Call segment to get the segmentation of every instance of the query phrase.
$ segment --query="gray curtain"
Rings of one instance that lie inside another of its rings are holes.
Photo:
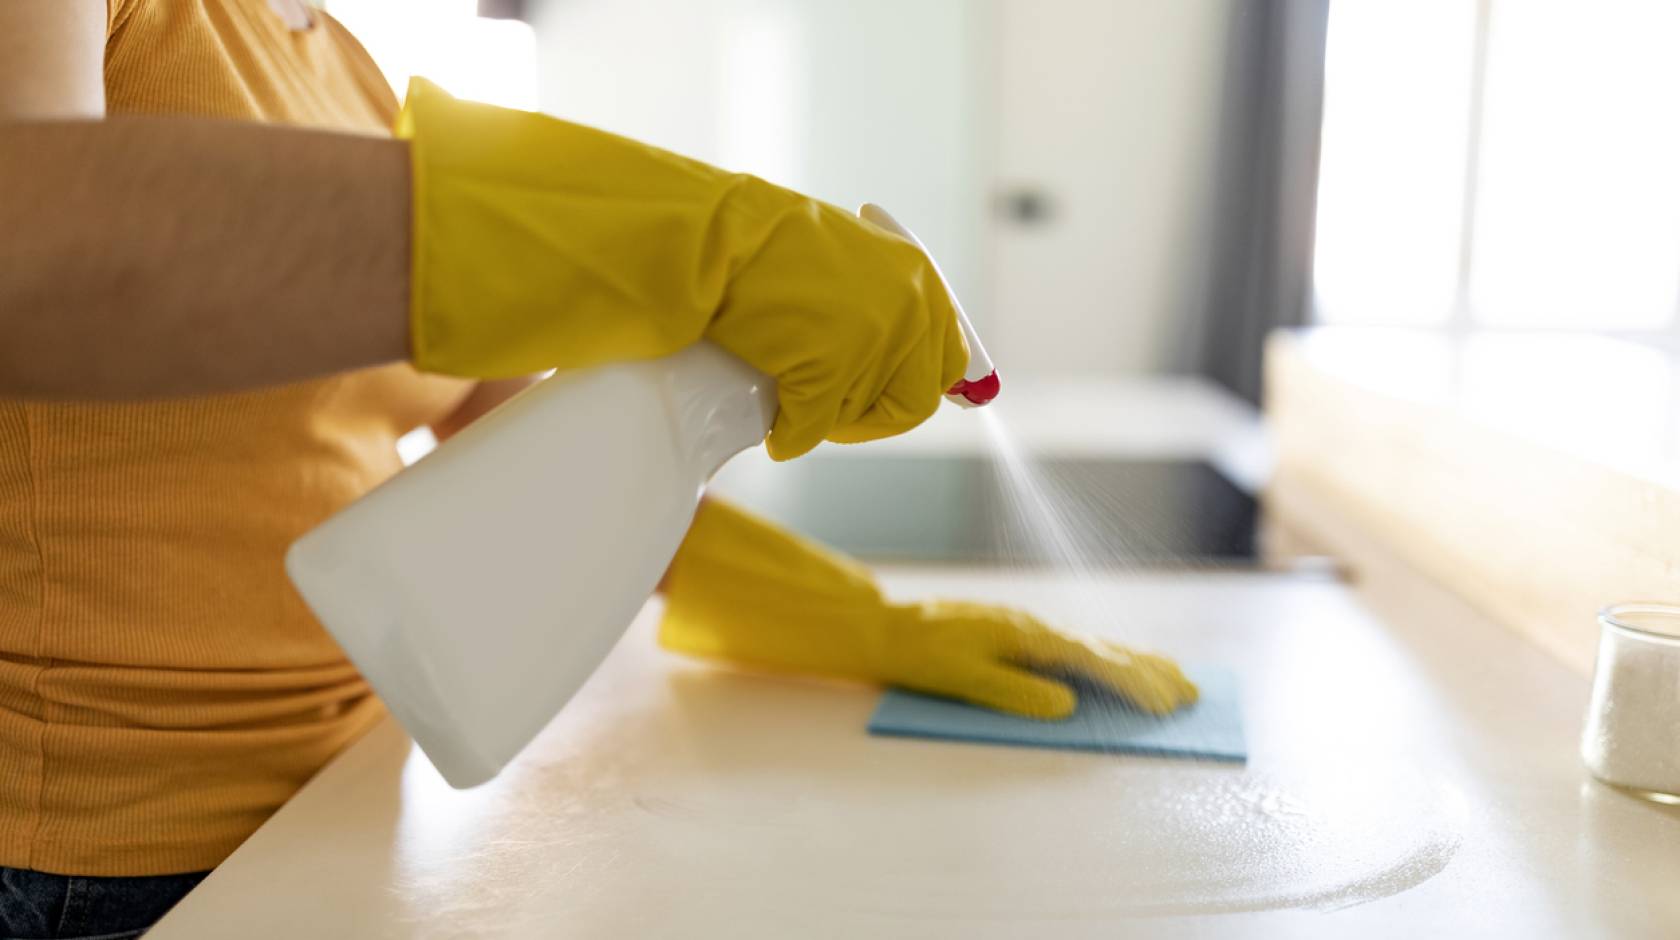
[[[478,0],[478,15],[482,17],[505,19],[514,19],[523,20],[528,19],[526,0]]]
[[[1274,328],[1305,323],[1311,305],[1313,241],[1324,80],[1325,39],[1330,0],[1235,0],[1229,40],[1208,272],[1191,355],[1193,368],[1257,403],[1261,392],[1261,355],[1266,335]]]

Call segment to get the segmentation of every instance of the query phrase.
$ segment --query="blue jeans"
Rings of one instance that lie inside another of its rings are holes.
[[[147,877],[94,877],[66,876],[0,866],[0,940],[128,940],[140,936],[203,879],[209,872]]]

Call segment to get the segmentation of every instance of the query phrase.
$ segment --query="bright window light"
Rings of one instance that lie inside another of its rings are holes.
[[[1325,322],[1577,329],[1651,334],[1673,331],[1680,302],[1680,119],[1674,117],[1680,82],[1680,3],[1662,0],[1333,0],[1329,27],[1315,278],[1318,317]]]
[[[525,110],[536,110],[538,93],[536,40],[530,26],[522,22],[477,17],[475,0],[329,0],[325,8],[361,41],[400,95],[413,75],[425,76],[459,97]]]
[[[1446,321],[1455,303],[1470,97],[1475,4],[1466,0],[1343,0],[1332,5],[1326,63],[1326,90],[1316,238],[1315,291],[1321,319],[1344,323],[1431,324]]]
[[[1605,329],[1655,329],[1671,321],[1680,284],[1680,121],[1675,108],[1680,89],[1680,4],[1663,0],[1525,0],[1496,4],[1491,18],[1469,307],[1477,321],[1488,325],[1559,326]]]

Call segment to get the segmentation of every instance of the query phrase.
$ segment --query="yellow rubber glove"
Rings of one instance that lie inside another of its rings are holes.
[[[627,139],[543,115],[459,101],[423,79],[413,80],[395,132],[410,141],[413,173],[412,353],[421,370],[491,379],[669,354],[706,336],[777,381],[780,411],[767,442],[772,457],[786,459],[805,453],[825,438],[851,443],[900,433],[927,419],[966,367],[967,355],[950,299],[931,261],[915,246],[842,210],[750,176],[735,174]]]
[[[878,682],[960,699],[991,708],[1042,719],[1065,718],[1078,703],[1072,688],[1044,674],[1077,675],[1114,690],[1142,709],[1161,714],[1197,700],[1197,689],[1170,660],[1102,641],[1069,636],[1020,611],[974,603],[893,604],[884,599],[866,568],[729,504],[708,500],[702,507],[670,570],[659,642],[669,649],[775,669]]]

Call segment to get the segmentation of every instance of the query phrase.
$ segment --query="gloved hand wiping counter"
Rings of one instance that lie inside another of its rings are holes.
[[[669,649],[779,670],[884,683],[955,698],[994,709],[1042,719],[1064,719],[1076,709],[1075,692],[1050,676],[1073,674],[1111,690],[1143,710],[1160,715],[1197,701],[1197,688],[1170,659],[1064,633],[1023,612],[990,605],[962,602],[894,603],[885,598],[864,566],[725,502],[713,499],[704,502],[667,578],[660,642]]]

